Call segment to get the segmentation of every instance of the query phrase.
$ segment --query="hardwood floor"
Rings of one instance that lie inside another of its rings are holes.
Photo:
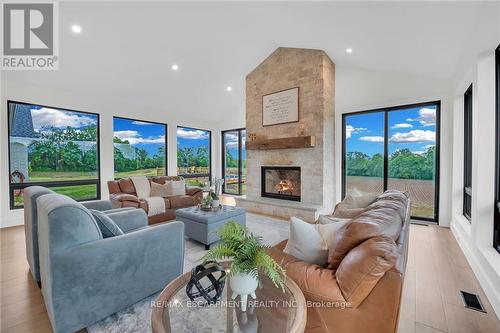
[[[469,333],[500,333],[500,324],[459,247],[449,229],[432,226],[411,225],[409,254],[400,319],[399,332],[404,333],[460,332]],[[1,333],[19,333],[30,332],[43,333],[52,331],[40,291],[31,278],[25,256],[24,227],[20,226],[0,230],[1,251],[0,263],[1,301],[0,305]],[[487,311],[486,314],[464,308],[458,290],[463,290],[479,294]]]

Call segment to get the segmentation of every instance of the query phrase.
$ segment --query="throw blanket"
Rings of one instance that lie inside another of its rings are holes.
[[[165,200],[161,197],[150,197],[151,190],[151,186],[149,181],[146,177],[142,176],[130,177],[134,185],[138,198],[146,201],[148,205],[148,216],[152,216],[161,214],[165,212]]]

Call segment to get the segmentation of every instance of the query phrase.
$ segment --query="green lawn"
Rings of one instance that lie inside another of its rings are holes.
[[[54,187],[49,188],[57,193],[68,196],[76,200],[96,199],[97,195],[97,187],[93,183],[89,185],[78,185],[74,186]],[[23,205],[23,196],[21,195],[15,198],[15,206],[18,207]]]
[[[56,181],[75,180],[89,179],[93,179],[97,178],[97,172],[70,172],[38,171],[34,171],[29,173],[29,181],[32,182]]]
[[[154,176],[165,175],[164,171],[166,171],[162,168],[152,168],[150,169],[145,169],[129,171],[121,172],[115,172],[115,179],[125,178],[133,176]]]

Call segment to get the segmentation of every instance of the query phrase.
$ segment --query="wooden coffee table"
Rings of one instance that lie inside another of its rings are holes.
[[[231,302],[231,292],[228,281],[226,281],[220,303],[208,306],[200,305],[190,301],[185,290],[187,284],[191,276],[191,272],[187,272],[174,280],[163,290],[153,306],[152,313],[152,332],[157,333],[168,333],[173,332],[177,333],[216,332],[268,332],[279,333],[284,332],[303,333],[306,325],[307,311],[304,296],[298,286],[288,277],[285,282],[285,292],[275,287],[267,277],[262,277],[262,288],[258,288],[256,292],[257,297],[254,303],[249,302],[246,313],[241,311],[237,302]],[[229,267],[228,263],[223,263],[224,267]]]

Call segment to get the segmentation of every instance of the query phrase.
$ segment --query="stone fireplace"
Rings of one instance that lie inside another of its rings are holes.
[[[247,181],[246,195],[236,198],[237,205],[253,212],[285,218],[295,216],[311,222],[315,221],[319,214],[329,214],[333,212],[335,187],[334,180],[334,64],[324,51],[318,50],[280,47],[276,50],[251,72],[246,77]],[[298,121],[264,126],[263,115],[263,97],[270,94],[298,87]]]
[[[261,196],[271,198],[294,201],[301,201],[301,174],[300,167],[288,166],[261,166]]]

